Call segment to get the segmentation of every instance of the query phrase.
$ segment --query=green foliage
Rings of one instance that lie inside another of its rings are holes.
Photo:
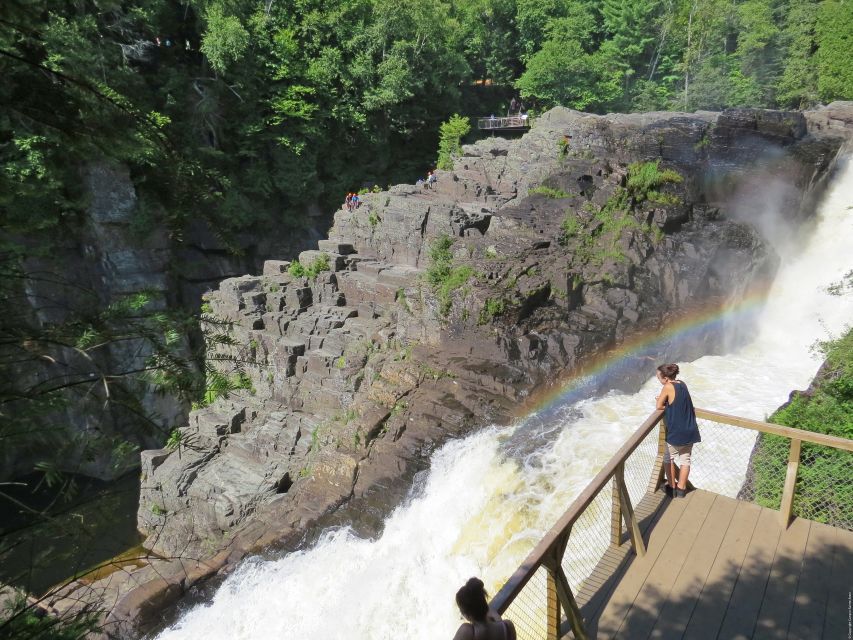
[[[849,439],[853,437],[853,331],[848,331],[843,337],[819,345],[827,360],[819,382],[811,395],[795,394],[789,403],[770,417],[771,422],[805,430]],[[850,475],[849,452],[803,443],[793,508],[795,513],[820,522],[832,522],[832,513],[853,514],[853,486],[848,482],[838,481]],[[780,502],[787,463],[789,441],[785,438],[760,434],[752,462],[757,503],[777,509]]]
[[[168,449],[173,450],[179,448],[183,441],[183,434],[179,428],[175,428],[170,432],[169,436],[166,441],[165,446]]]
[[[76,640],[97,632],[99,628],[99,613],[88,611],[73,615],[67,614],[61,618],[50,615],[44,615],[41,609],[27,602],[26,598],[22,595],[10,599],[4,603],[0,613],[0,637],[12,639],[29,640]]]
[[[815,30],[819,4],[811,0],[790,0],[780,36],[780,44],[787,53],[782,59],[783,69],[777,85],[777,100],[780,106],[799,108],[805,108],[817,102],[817,65],[814,59],[814,53],[817,47]]]
[[[194,408],[200,408],[211,405],[219,398],[227,398],[232,392],[240,390],[248,390],[252,393],[255,393],[251,380],[244,372],[239,371],[230,375],[226,375],[218,371],[212,369],[207,372],[207,380],[206,385],[202,399],[198,402],[194,404]]]
[[[335,367],[338,369],[344,369],[346,366],[346,358],[343,356],[341,356],[336,359],[335,363]]]
[[[626,186],[628,193],[638,203],[648,199],[652,201],[671,204],[678,201],[673,201],[665,195],[655,191],[660,187],[667,184],[677,184],[683,181],[682,176],[675,171],[670,169],[660,170],[660,159],[653,162],[637,162],[629,165]]]
[[[302,264],[297,260],[292,261],[288,268],[288,272],[291,276],[298,277],[306,277],[314,280],[321,272],[330,271],[330,259],[328,254],[322,253],[307,266]]]
[[[562,105],[579,110],[594,110],[605,109],[612,105],[621,94],[623,72],[619,67],[611,49],[604,48],[593,53],[587,53],[579,41],[558,30],[553,39],[547,40],[542,47],[529,61],[525,73],[514,83],[524,98],[536,100],[546,106]]]
[[[444,170],[452,170],[454,157],[458,157],[461,153],[461,139],[470,132],[471,127],[469,118],[463,117],[457,114],[453,114],[448,121],[441,124],[439,138],[439,147],[437,165],[438,168]]]
[[[224,73],[232,63],[239,61],[249,46],[251,37],[237,16],[231,15],[225,15],[223,6],[217,3],[211,6],[206,12],[206,29],[201,45],[201,49],[215,70]]]
[[[558,243],[565,246],[570,238],[577,236],[582,228],[582,225],[578,218],[569,210],[560,225],[561,231],[560,235],[558,238]]]
[[[539,185],[539,186],[529,189],[529,194],[535,194],[542,195],[549,198],[556,199],[560,199],[572,197],[572,194],[562,190],[553,188],[543,185]]]
[[[491,298],[487,298],[482,309],[481,310],[478,319],[478,324],[483,325],[487,324],[496,317],[501,315],[506,312],[507,302],[503,298],[497,299]]]
[[[580,261],[600,265],[607,261],[622,262],[627,259],[618,246],[625,230],[638,230],[650,236],[653,242],[659,243],[664,234],[657,226],[640,223],[634,214],[638,205],[647,200],[667,204],[675,204],[680,200],[672,194],[661,193],[655,189],[664,185],[682,182],[682,178],[676,171],[659,169],[659,161],[629,164],[626,186],[617,188],[600,209],[588,200],[582,207],[599,222],[593,233],[580,237],[582,226],[578,218],[570,211],[566,212],[557,241],[562,246],[572,245],[573,252]],[[611,276],[605,272],[602,277],[607,281]]]
[[[853,43],[853,13],[848,0],[823,0],[819,6],[816,27],[818,84],[817,88],[820,99],[827,101],[842,99],[853,100],[853,69],[849,63],[851,47]]]
[[[436,381],[447,378],[452,379],[456,377],[451,371],[445,370],[437,370],[425,364],[421,363],[420,368],[426,378]]]
[[[454,266],[451,250],[453,239],[445,235],[435,240],[431,246],[429,252],[431,263],[425,274],[425,278],[435,294],[439,305],[439,313],[443,318],[448,315],[452,306],[452,297],[454,293],[463,288],[474,275],[474,269],[469,265]]]
[[[371,227],[375,228],[378,224],[379,224],[380,220],[378,216],[374,211],[370,211],[369,215],[368,216],[368,221]]]

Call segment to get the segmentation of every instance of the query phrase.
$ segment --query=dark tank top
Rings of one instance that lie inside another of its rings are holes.
[[[682,382],[674,382],[675,398],[672,404],[667,404],[664,409],[664,417],[666,424],[666,442],[674,446],[680,446],[695,443],[701,441],[692,400],[686,385]]]

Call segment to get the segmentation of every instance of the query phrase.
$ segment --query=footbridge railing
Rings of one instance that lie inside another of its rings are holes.
[[[490,117],[478,118],[477,123],[478,129],[483,130],[518,129],[525,129],[532,126],[532,119],[526,115],[515,115],[504,117]]]
[[[612,574],[614,558],[625,557],[631,549],[639,556],[646,553],[639,522],[654,513],[662,499],[665,428],[662,411],[656,411],[639,427],[580,494],[492,600],[492,607],[515,623],[520,639],[558,639],[570,628],[576,639],[587,639],[581,608],[599,595],[607,575]],[[853,441],[705,410],[696,410],[703,442],[694,448],[690,482],[708,491],[778,510],[785,527],[793,515],[853,531]]]

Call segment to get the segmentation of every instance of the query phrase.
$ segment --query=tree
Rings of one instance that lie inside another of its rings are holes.
[[[569,16],[551,21],[548,30],[548,39],[541,48],[528,62],[526,71],[515,84],[525,98],[534,98],[542,102],[545,106],[562,105],[581,110],[606,108],[620,96],[622,90],[621,83],[623,73],[613,46],[607,43],[598,50],[590,52],[594,45],[595,20],[578,5]]]
[[[817,65],[814,56],[816,48],[815,31],[819,4],[814,0],[790,0],[787,6],[787,13],[780,37],[782,52],[782,70],[777,86],[777,101],[782,107],[805,108],[814,104],[817,100]]]
[[[825,101],[849,99],[853,99],[853,68],[849,63],[850,52],[853,47],[853,8],[848,0],[823,0],[820,5],[817,18],[816,31],[818,49],[816,55],[818,71],[818,92],[820,99]]]
[[[440,130],[440,137],[437,167],[443,170],[451,170],[453,167],[453,160],[461,151],[461,139],[470,132],[470,119],[454,114],[449,120],[441,125]]]

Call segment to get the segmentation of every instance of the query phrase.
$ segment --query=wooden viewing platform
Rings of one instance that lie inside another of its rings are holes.
[[[746,638],[830,640],[847,638],[848,595],[853,587],[853,532],[797,518],[784,530],[776,511],[697,489],[682,500],[667,500],[660,493],[637,507],[648,546],[642,558],[628,553],[628,545],[610,549],[577,597],[589,638],[719,640]]]
[[[850,639],[853,589],[853,517],[848,498],[853,495],[853,441],[698,409],[697,416],[703,423],[703,444],[694,453],[694,468],[706,467],[705,489],[692,489],[684,499],[665,498],[662,488],[665,433],[661,412],[654,412],[585,488],[493,599],[492,607],[515,622],[519,639],[721,640],[744,639]],[[731,482],[731,450],[752,451],[751,459],[762,471],[749,471],[743,482]],[[833,468],[832,477],[813,472]],[[848,500],[832,501],[834,495],[847,496]]]
[[[525,115],[515,115],[504,117],[492,117],[478,118],[477,123],[478,129],[483,130],[497,130],[520,129],[525,129],[531,127],[532,119]]]

